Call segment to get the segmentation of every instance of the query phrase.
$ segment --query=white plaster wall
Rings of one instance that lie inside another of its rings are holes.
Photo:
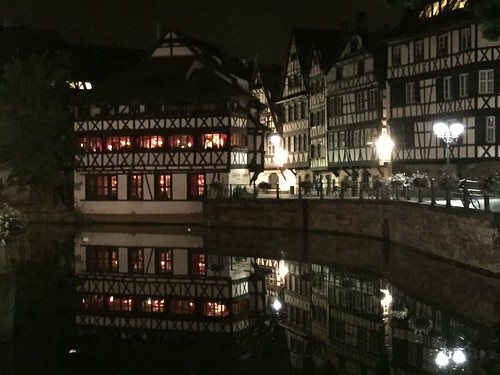
[[[249,176],[249,171],[246,169],[232,169],[229,175],[229,179],[228,183],[231,184],[242,184],[244,185],[249,184],[250,179]]]

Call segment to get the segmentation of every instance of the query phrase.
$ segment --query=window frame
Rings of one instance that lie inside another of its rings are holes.
[[[86,272],[110,272],[115,273],[119,272],[119,253],[117,247],[107,246],[86,246]],[[107,254],[104,256],[102,255]]]
[[[469,88],[470,84],[469,73],[463,73],[459,75],[459,97],[462,98],[469,97]]]
[[[170,200],[173,198],[172,185],[172,174],[154,174],[154,188],[155,200]]]
[[[141,174],[127,174],[127,196],[128,200],[139,201],[144,199],[144,182],[145,176]]]
[[[155,262],[156,260],[155,268],[156,274],[165,275],[173,275],[173,249],[161,248],[155,248]],[[161,262],[165,262],[164,266]]]
[[[406,103],[407,105],[416,103],[416,87],[415,82],[409,82],[405,84],[405,97]]]
[[[95,200],[99,201],[110,200],[118,200],[118,175],[104,174],[85,174],[85,200]]]
[[[447,76],[443,78],[443,99],[446,100],[451,100],[452,98],[452,76]]]
[[[485,123],[485,142],[489,144],[492,144],[496,143],[496,117],[494,116],[486,116]]]
[[[478,75],[478,94],[484,95],[485,94],[493,94],[494,92],[494,70],[492,69],[486,69],[482,70],[479,70]]]

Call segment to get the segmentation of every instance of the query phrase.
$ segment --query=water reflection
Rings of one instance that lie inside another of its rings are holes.
[[[15,263],[17,277],[14,355],[2,360],[11,364],[15,374],[67,373],[82,374],[148,374],[166,372],[176,374],[377,374],[437,374],[449,371],[467,374],[498,374],[498,299],[500,284],[498,277],[479,273],[370,239],[328,234],[308,234],[268,231],[165,226],[109,226],[78,228],[39,228],[32,232],[31,251]]]

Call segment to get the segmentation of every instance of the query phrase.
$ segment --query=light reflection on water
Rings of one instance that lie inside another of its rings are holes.
[[[498,374],[498,338],[500,281],[498,277],[467,269],[372,239],[347,237],[338,234],[243,230],[227,228],[221,229],[180,226],[125,226],[110,225],[81,228],[33,227],[29,249],[15,256],[13,268],[0,276],[16,275],[16,282],[2,287],[2,297],[15,290],[15,312],[14,327],[9,327],[7,309],[0,309],[6,332],[15,327],[13,338],[2,341],[0,360],[6,373],[19,374],[128,374],[169,373],[180,374],[321,373],[362,375],[366,374],[441,373],[448,370],[468,374]],[[447,365],[440,368],[434,360],[440,351],[446,353]],[[467,362],[453,361],[454,349],[463,349]],[[283,305],[278,312],[273,307],[278,300]],[[12,305],[13,293],[9,305],[3,297],[2,306]],[[97,251],[106,248],[106,259]],[[159,259],[159,252],[171,255]]]

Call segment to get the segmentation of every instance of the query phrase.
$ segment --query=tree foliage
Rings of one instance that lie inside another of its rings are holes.
[[[482,30],[485,37],[492,40],[496,39],[500,37],[500,0],[468,0],[465,6],[465,10],[473,13],[482,25]],[[433,1],[429,0],[387,0],[388,3],[393,4],[397,4],[409,9],[417,9]]]
[[[55,187],[65,183],[72,168],[74,143],[71,139],[72,130],[67,111],[68,105],[68,92],[67,83],[69,75],[69,60],[64,54],[50,55],[34,55],[24,61],[15,59],[4,65],[0,81],[0,160],[10,168],[10,175],[6,183],[23,187],[30,186],[41,192],[51,193]]]

